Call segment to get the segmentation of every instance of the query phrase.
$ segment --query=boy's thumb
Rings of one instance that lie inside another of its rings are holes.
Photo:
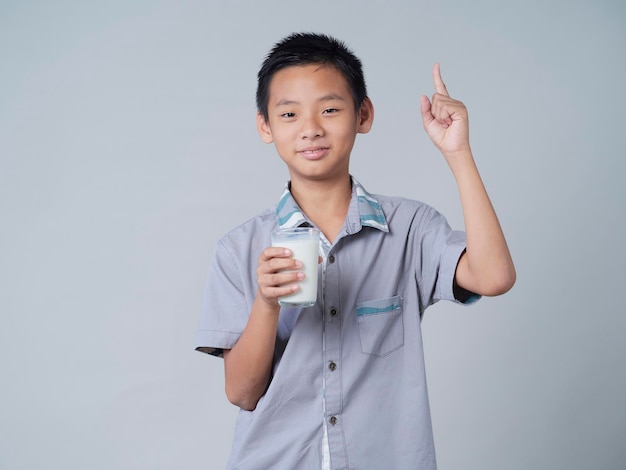
[[[427,126],[434,118],[431,112],[431,103],[427,96],[423,95],[420,98],[421,112],[424,126]]]

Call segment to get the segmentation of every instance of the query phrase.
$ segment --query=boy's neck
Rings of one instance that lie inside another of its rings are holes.
[[[324,234],[328,240],[332,243],[343,226],[346,218],[350,203],[352,191],[351,176],[347,175],[339,181],[328,181],[292,180],[290,190],[299,207],[306,215]]]

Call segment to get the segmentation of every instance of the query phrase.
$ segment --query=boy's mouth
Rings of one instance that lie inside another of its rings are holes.
[[[316,160],[321,158],[327,153],[328,149],[327,147],[310,147],[298,151],[299,154],[308,160]]]

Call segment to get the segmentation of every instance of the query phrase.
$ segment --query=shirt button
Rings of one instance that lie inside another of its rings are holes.
[[[328,367],[331,371],[335,371],[337,367],[336,363],[333,361],[331,361],[328,366]]]
[[[335,258],[334,255],[330,255],[328,258],[328,262],[332,264],[333,263],[335,262]]]
[[[329,423],[333,426],[335,426],[337,424],[337,420],[336,416],[331,416],[329,419]]]
[[[331,317],[333,317],[337,316],[338,312],[336,308],[332,307],[329,312]]]

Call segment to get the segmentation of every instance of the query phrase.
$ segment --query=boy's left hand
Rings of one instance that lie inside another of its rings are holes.
[[[436,147],[440,150],[446,159],[453,158],[455,154],[470,151],[469,138],[468,112],[464,104],[451,98],[441,77],[439,64],[435,64],[433,68],[433,79],[435,91],[431,101],[425,96],[421,96],[421,110],[424,128]]]

